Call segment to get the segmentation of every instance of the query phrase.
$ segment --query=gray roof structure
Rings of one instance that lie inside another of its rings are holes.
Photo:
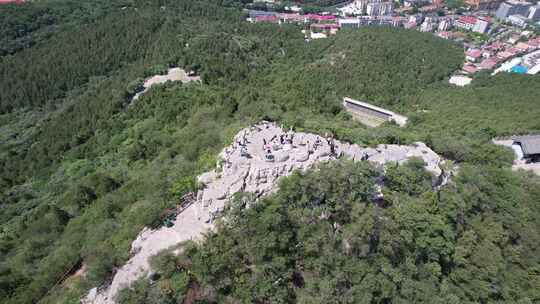
[[[524,155],[529,155],[540,154],[540,135],[528,135],[526,136],[521,136],[513,138],[514,142],[519,144],[521,147],[523,151]]]

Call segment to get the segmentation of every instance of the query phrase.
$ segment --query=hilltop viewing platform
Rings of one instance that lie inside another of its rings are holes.
[[[331,161],[341,158],[348,158],[354,161],[367,161],[377,166],[383,166],[387,164],[403,164],[413,157],[424,160],[426,170],[432,174],[434,185],[447,183],[449,172],[444,172],[440,167],[445,161],[423,143],[416,143],[410,146],[392,145],[380,145],[376,147],[364,147],[335,140],[329,134],[325,137],[316,134],[288,131],[271,122],[262,122],[242,130],[234,137],[233,144],[223,149],[216,169],[200,175],[198,181],[204,186],[197,193],[195,202],[178,214],[171,227],[164,227],[154,230],[146,228],[142,231],[132,245],[132,258],[118,270],[109,286],[100,292],[94,288],[82,303],[89,304],[112,304],[117,292],[145,274],[151,271],[148,259],[163,250],[187,240],[199,240],[205,232],[214,228],[214,221],[220,217],[227,203],[236,193],[245,192],[253,193],[258,197],[264,196],[277,190],[277,182],[280,177],[289,175],[296,170],[303,171],[312,167],[317,163]],[[382,193],[377,194],[382,197]]]

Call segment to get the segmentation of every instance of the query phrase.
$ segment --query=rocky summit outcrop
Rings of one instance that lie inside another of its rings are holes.
[[[402,163],[413,157],[424,159],[426,169],[434,174],[434,180],[445,181],[441,168],[444,160],[424,144],[419,142],[409,146],[395,145],[380,145],[374,148],[364,148],[354,144],[340,142],[329,137],[324,137],[314,134],[285,131],[274,123],[263,122],[239,132],[235,137],[233,144],[222,151],[216,169],[199,176],[198,181],[203,185],[202,190],[198,191],[195,202],[178,214],[172,227],[164,227],[154,230],[144,229],[132,244],[132,258],[117,271],[110,285],[99,289],[93,289],[82,302],[98,304],[113,303],[117,292],[150,271],[149,258],[160,251],[187,240],[200,238],[204,232],[213,228],[213,221],[222,211],[227,201],[237,192],[251,192],[260,197],[276,190],[277,179],[290,174],[295,170],[304,170],[319,162],[329,161],[342,157],[347,157],[356,161],[369,161],[382,166],[388,163]]]

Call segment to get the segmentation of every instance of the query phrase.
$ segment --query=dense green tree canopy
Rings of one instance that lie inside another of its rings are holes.
[[[302,303],[352,301],[360,296],[369,303],[428,301],[430,296],[442,302],[537,301],[538,237],[538,180],[509,170],[512,153],[490,143],[491,137],[537,131],[539,77],[511,75],[481,76],[468,88],[448,87],[445,78],[463,62],[462,48],[426,33],[389,28],[370,28],[341,32],[333,38],[305,43],[299,27],[246,23],[237,1],[162,0],[158,1],[95,1],[47,0],[1,7],[0,113],[0,303],[77,303],[80,295],[109,278],[114,269],[127,261],[131,242],[145,225],[156,225],[163,210],[174,206],[196,176],[215,165],[215,156],[240,128],[261,119],[275,120],[303,131],[332,132],[341,139],[361,144],[406,143],[421,140],[462,167],[453,184],[437,193],[430,188],[429,175],[417,163],[387,168],[385,202],[380,206],[370,201],[372,179],[381,173],[364,165],[333,164],[303,176],[298,174],[283,182],[281,192],[250,209],[233,208],[232,214],[247,214],[233,226],[222,226],[222,234],[210,235],[206,245],[193,246],[180,258],[192,261],[191,274],[161,266],[163,290],[151,287],[144,280],[123,296],[126,302],[165,303],[184,296],[197,285],[218,299],[294,301]],[[356,97],[409,115],[410,123],[405,129],[389,124],[370,130],[355,122],[341,107],[342,96]],[[169,83],[153,88],[132,104],[132,94],[143,78],[165,71],[173,65],[200,73],[203,82],[187,84]],[[66,271],[85,265],[86,275],[57,283]],[[317,212],[333,213],[331,220],[314,219],[313,225],[302,225]],[[247,225],[254,225],[248,238],[231,243]],[[203,260],[212,261],[219,271],[204,268]],[[159,263],[177,263],[166,258]]]
[[[0,5],[0,58],[5,55],[12,54],[45,41],[56,33],[61,29],[72,27],[76,27],[82,24],[90,23],[99,20],[112,12],[118,11],[125,7],[135,7],[144,2],[141,1],[118,0],[116,1],[98,0],[86,1],[66,0],[43,0],[39,1],[34,1],[18,4]]]
[[[200,245],[189,243],[183,246],[183,254],[176,256],[166,252],[153,260],[158,280],[150,285],[147,280],[141,280],[131,289],[124,290],[119,296],[119,303],[174,303],[196,295],[199,301],[209,303],[513,303],[532,303],[539,299],[537,267],[539,262],[536,230],[540,228],[538,200],[540,196],[539,178],[530,179],[526,176],[518,176],[501,169],[480,170],[470,167],[464,167],[452,186],[437,193],[430,186],[409,191],[411,184],[420,185],[429,173],[413,162],[397,167],[387,176],[389,188],[385,189],[385,206],[372,201],[375,180],[380,173],[364,164],[344,162],[326,164],[305,174],[296,174],[282,181],[279,193],[257,202],[247,196],[236,197],[227,214],[227,220]]]

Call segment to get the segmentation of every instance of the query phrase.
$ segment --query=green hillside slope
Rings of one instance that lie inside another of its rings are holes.
[[[0,303],[76,303],[83,292],[106,281],[128,258],[131,242],[145,225],[157,224],[160,212],[176,204],[195,176],[215,166],[215,156],[240,128],[261,119],[270,119],[301,130],[332,132],[341,139],[363,144],[424,142],[464,167],[454,185],[438,195],[428,188],[412,195],[400,187],[401,179],[390,190],[390,208],[380,210],[390,221],[380,228],[380,244],[374,247],[370,239],[373,206],[359,193],[351,200],[342,199],[344,176],[372,172],[366,166],[333,165],[305,176],[296,175],[283,182],[282,192],[268,199],[268,205],[248,211],[244,222],[223,230],[178,259],[193,260],[193,281],[216,291],[216,301],[315,303],[324,294],[328,302],[355,302],[361,298],[370,303],[426,302],[431,294],[442,302],[536,301],[540,298],[533,287],[538,261],[537,178],[509,171],[511,153],[488,142],[492,136],[539,130],[537,116],[539,78],[507,75],[475,80],[477,84],[465,89],[449,88],[444,79],[463,62],[462,48],[428,34],[391,28],[366,28],[356,31],[342,31],[334,38],[306,43],[298,27],[246,23],[240,10],[227,1],[135,1],[124,10],[112,10],[97,19],[73,16],[44,40],[0,58]],[[240,238],[235,230],[252,224],[260,214],[271,217],[275,208],[290,228],[284,246],[300,241],[323,245],[317,254],[306,248],[284,251],[265,248],[265,256],[251,261],[258,267],[272,260],[284,275],[281,284],[271,285],[278,273],[256,277],[244,272],[247,262],[234,260],[234,256],[256,254],[244,246],[267,242],[260,235],[263,230],[282,235],[282,227],[257,227],[262,230],[238,244],[221,244],[225,238]],[[332,237],[327,222],[321,221],[310,227],[300,226],[309,207],[301,204],[308,184],[329,177],[321,186],[337,198],[328,208],[351,208],[353,218],[340,218],[347,229]],[[340,107],[343,95],[362,99],[408,114],[412,121],[406,129],[389,124],[370,130],[358,124]],[[131,105],[133,87],[146,77],[163,72],[172,65],[199,72],[202,84],[169,83],[152,89]],[[151,294],[166,292],[139,282],[142,295],[124,294],[126,303],[150,303]],[[86,276],[56,284],[72,266],[85,265]],[[187,282],[186,272],[164,273],[164,281]],[[180,288],[155,303],[175,302],[188,290]],[[216,265],[232,265],[216,272],[204,268],[204,258]],[[413,167],[394,173],[406,176],[423,175]],[[354,250],[347,252],[339,244],[350,241]],[[11,24],[27,23],[25,12]],[[301,274],[304,286],[295,286],[296,274]],[[303,262],[305,273],[299,272],[295,261]],[[486,251],[494,254],[490,260],[481,260]],[[290,197],[291,210],[286,209],[284,196]],[[323,261],[336,261],[333,269]],[[123,1],[111,1],[111,6],[121,5]],[[509,113],[520,113],[518,121]]]

